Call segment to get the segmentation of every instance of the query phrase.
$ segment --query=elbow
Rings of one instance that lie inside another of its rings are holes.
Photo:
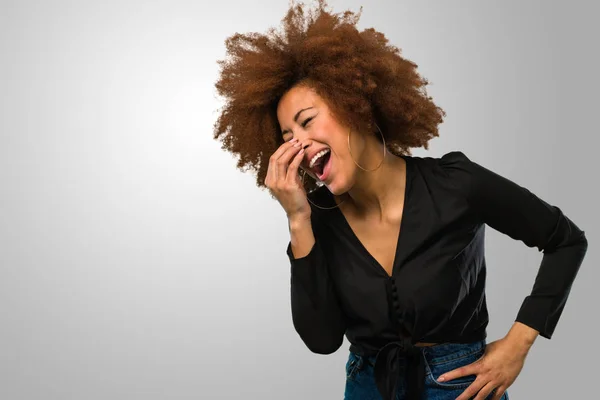
[[[583,249],[587,250],[588,245],[588,241],[584,231],[582,231],[581,234],[581,244]]]
[[[335,353],[341,346],[343,342],[343,334],[335,337],[333,336],[327,338],[323,337],[315,338],[302,337],[303,341],[307,347],[310,351],[316,354],[327,355]]]
[[[302,319],[297,316],[294,319],[294,328],[308,349],[313,353],[326,355],[334,353],[340,348],[343,343],[345,329],[342,321],[334,322],[330,319],[321,321]]]
[[[575,234],[572,234],[567,241],[561,245],[553,249],[548,253],[554,253],[558,252],[562,254],[562,258],[563,257],[579,266],[583,261],[586,255],[588,246],[588,241],[584,231],[580,231]]]
[[[575,247],[575,248],[579,249],[580,257],[584,257],[588,247],[588,241],[584,231],[579,231],[577,235],[575,236],[571,242],[571,246]]]
[[[584,231],[583,233],[583,230],[581,234],[580,245],[581,257],[583,258],[585,255],[587,251],[588,247],[588,241]]]
[[[557,251],[568,251],[565,249],[572,249],[569,251],[574,251],[582,257],[585,255],[588,247],[588,241],[584,230],[580,229],[576,224],[564,215],[559,221],[543,249],[544,253],[553,253]]]

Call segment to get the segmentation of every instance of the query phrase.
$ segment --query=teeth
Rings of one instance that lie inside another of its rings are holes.
[[[328,153],[329,153],[330,150],[328,149],[324,149],[318,153],[311,159],[309,164],[309,168],[312,168],[318,159]]]

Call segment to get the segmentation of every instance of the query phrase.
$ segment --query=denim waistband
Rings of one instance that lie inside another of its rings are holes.
[[[448,360],[468,354],[474,351],[480,350],[486,346],[486,340],[482,339],[467,343],[458,343],[450,342],[427,346],[418,346],[417,348],[421,350],[425,356],[429,361],[437,361],[442,362],[447,358]],[[376,354],[367,356],[363,356],[351,351],[351,352],[360,364],[365,363],[375,364]]]
[[[381,349],[377,355],[363,356],[351,352],[356,359],[359,369],[363,368],[366,363],[373,365],[375,378],[379,390],[384,400],[393,399],[398,383],[398,374],[402,369],[407,375],[408,382],[407,399],[413,400],[422,398],[423,382],[428,364],[432,365],[459,358],[483,349],[486,345],[485,339],[464,343],[447,342],[429,346],[414,346],[406,339],[402,341],[389,343]],[[402,365],[406,366],[405,370]]]
[[[428,346],[420,347],[427,358],[433,358],[440,361],[444,361],[443,358],[453,359],[454,358],[471,353],[471,352],[480,350],[486,346],[486,340],[480,340],[467,343],[444,343]]]

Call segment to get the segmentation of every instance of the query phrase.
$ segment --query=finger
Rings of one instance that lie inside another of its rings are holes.
[[[286,180],[290,162],[294,156],[298,153],[301,148],[300,142],[297,142],[283,153],[276,162],[277,165],[278,181],[281,184]]]
[[[301,146],[300,142],[296,142],[295,144],[287,148],[287,149],[276,161],[277,174],[278,182],[286,179],[287,172],[291,158],[300,150]]]
[[[504,386],[500,386],[496,388],[494,392],[494,397],[493,395],[492,400],[501,400],[505,393],[506,389]]]
[[[274,183],[276,180],[276,172],[274,166],[274,162],[271,160],[269,160],[269,164],[266,175],[265,180],[265,184],[269,189],[270,190],[274,189]]]
[[[279,148],[273,153],[269,159],[269,165],[267,174],[272,182],[276,182],[278,177],[277,165],[277,161],[282,154],[296,143],[299,140],[296,138],[294,138],[286,142],[279,146]]]
[[[279,158],[288,148],[292,146],[299,141],[298,140],[297,138],[294,138],[290,140],[281,144],[277,150],[272,154],[271,158],[275,159],[275,160]]]
[[[474,400],[483,400],[487,399],[489,395],[493,392],[496,385],[495,383],[489,382],[478,392],[478,393]]]
[[[275,159],[272,155],[269,159],[267,171],[265,179],[265,184],[271,189],[275,188],[274,187],[274,183],[276,182],[277,175]]]
[[[293,182],[297,179],[299,167],[303,159],[305,150],[302,147],[295,155],[293,159],[288,168],[287,175],[287,180]]]
[[[481,379],[479,377],[467,387],[456,400],[469,400],[473,398],[484,386],[487,383]]]
[[[471,375],[476,375],[478,370],[476,363],[471,363],[473,364],[466,365],[450,371],[439,376],[437,380],[440,382],[447,382],[457,378],[466,376]]]

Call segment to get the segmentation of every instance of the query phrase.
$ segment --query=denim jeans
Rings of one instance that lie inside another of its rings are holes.
[[[423,400],[454,400],[476,379],[474,375],[457,378],[443,383],[439,382],[435,379],[442,374],[474,362],[484,354],[486,345],[485,339],[467,344],[447,343],[421,348],[426,366],[425,391]],[[375,356],[364,357],[354,353],[350,352],[346,367],[346,380],[344,400],[382,400],[376,386],[373,371]],[[395,400],[403,400],[405,391],[404,379],[401,380]],[[500,400],[509,400],[507,390]],[[493,393],[485,399],[492,399]]]

